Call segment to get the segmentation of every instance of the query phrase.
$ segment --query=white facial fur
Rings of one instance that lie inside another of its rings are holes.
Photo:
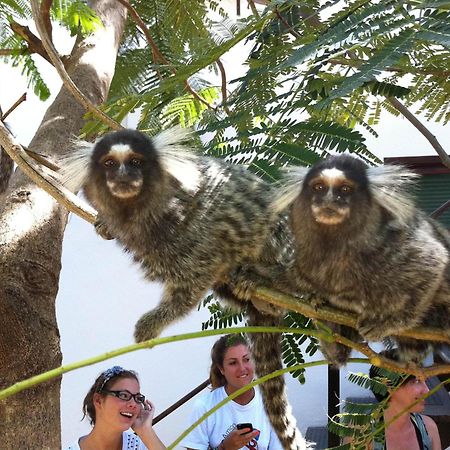
[[[121,199],[127,199],[132,198],[139,194],[143,184],[143,179],[138,179],[136,180],[132,180],[127,183],[126,188],[115,180],[107,180],[107,184],[108,188],[113,195]],[[120,143],[112,145],[108,154],[108,155],[116,160],[119,164],[123,164],[130,156],[133,152],[132,148],[127,144]]]
[[[344,172],[336,168],[329,168],[322,171],[317,178],[321,180],[328,188],[328,192],[324,195],[323,200],[319,205],[315,204],[311,205],[312,214],[316,221],[324,225],[339,225],[348,218],[350,211],[347,206],[340,206],[335,203],[335,195],[332,191],[334,187],[337,187],[347,179]]]
[[[121,162],[123,162],[128,156],[132,151],[132,150],[128,144],[114,144],[113,146],[112,144],[110,151],[107,153],[117,160]]]

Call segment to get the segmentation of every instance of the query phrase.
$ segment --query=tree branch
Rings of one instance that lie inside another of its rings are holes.
[[[393,97],[388,97],[387,99],[410,123],[427,139],[438,154],[442,162],[446,167],[450,168],[450,158],[435,136],[417,119],[415,115],[410,112],[397,98]]]
[[[26,97],[27,95],[25,92],[3,115],[1,113],[0,116],[0,120],[4,121],[22,102],[26,101]]]
[[[307,329],[297,329],[281,327],[237,327],[222,329],[206,330],[171,336],[154,338],[150,340],[120,348],[80,361],[56,368],[16,383],[9,387],[0,391],[0,401],[6,398],[44,382],[47,382],[71,371],[94,364],[125,354],[143,349],[149,349],[163,344],[224,334],[249,333],[278,333],[301,334],[326,339],[328,336],[318,331]],[[416,368],[406,367],[397,362],[377,354],[366,345],[358,345],[351,341],[338,335],[334,335],[336,341],[353,348],[362,351],[370,357],[367,361],[360,358],[351,358],[348,362],[364,362],[396,372],[404,374],[409,374],[425,378],[440,374],[450,373],[450,365],[438,365],[426,368]],[[300,366],[308,367],[326,364],[326,361],[314,361]],[[293,367],[284,370],[285,371],[293,371]],[[259,378],[259,382],[263,382],[264,378]]]
[[[356,315],[345,312],[325,306],[316,309],[311,303],[296,297],[291,296],[262,286],[255,291],[254,296],[257,300],[273,304],[284,309],[297,312],[311,318],[325,320],[355,328],[356,328]],[[450,344],[450,338],[438,330],[430,328],[413,328],[415,329],[404,330],[396,335],[400,336],[422,340],[446,342]]]
[[[54,66],[61,78],[65,87],[84,108],[110,127],[115,130],[122,128],[120,124],[113,120],[97,107],[83,94],[70,77],[66,70],[47,33],[46,27],[40,12],[39,0],[31,0],[31,6],[33,14],[33,18],[42,40],[42,44]]]
[[[52,0],[42,0],[40,9],[41,11],[41,16],[48,36],[51,41],[52,41],[52,26],[50,18],[50,11],[52,4]]]
[[[37,36],[33,34],[27,26],[21,25],[14,21],[10,21],[10,26],[14,33],[20,36],[28,45],[28,50],[32,53],[37,53],[48,62],[53,65],[52,61],[43,45],[41,40]]]
[[[218,58],[216,63],[217,63],[219,70],[221,74],[221,80],[222,104],[224,109],[227,114],[231,114],[231,112],[228,107],[227,104],[228,99],[227,90],[227,85],[226,72],[224,67],[220,59],[221,58]]]

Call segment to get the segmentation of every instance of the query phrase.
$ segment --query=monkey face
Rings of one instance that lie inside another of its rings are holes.
[[[146,136],[133,130],[121,130],[121,131],[110,133],[100,140],[96,145],[93,156],[95,165],[94,170],[101,179],[101,183],[105,184],[108,191],[112,196],[120,200],[131,200],[138,197],[142,191],[146,180],[151,178],[151,172],[159,169],[154,150],[150,141]]]
[[[333,158],[312,168],[305,180],[303,194],[310,206],[310,211],[316,223],[328,226],[341,225],[351,218],[352,209],[355,203],[361,200],[361,196],[367,195],[364,188],[367,184],[365,178],[365,170],[361,171],[359,166],[357,172],[353,171],[352,163],[355,161],[343,161],[351,164],[347,168],[346,163],[340,166],[333,164]],[[360,165],[359,160],[355,164]],[[342,158],[338,161],[343,162]]]
[[[107,187],[112,195],[121,199],[129,199],[135,197],[140,193],[143,186],[143,175],[142,168],[145,163],[143,156],[132,151],[128,146],[121,144],[117,144],[112,146],[109,152],[102,157],[99,161],[103,168]]]

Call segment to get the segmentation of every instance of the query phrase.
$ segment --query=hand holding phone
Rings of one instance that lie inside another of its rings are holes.
[[[246,434],[249,433],[253,431],[253,428],[252,423],[240,423],[236,425],[236,427],[238,430],[247,429],[248,427],[249,431],[247,432],[242,434]]]

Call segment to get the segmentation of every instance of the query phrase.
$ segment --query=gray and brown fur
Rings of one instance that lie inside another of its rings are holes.
[[[378,341],[414,327],[434,327],[450,336],[450,275],[449,262],[450,240],[448,232],[433,220],[426,217],[416,206],[410,193],[417,175],[402,166],[369,167],[361,161],[346,154],[325,159],[308,170],[301,169],[292,174],[277,202],[280,209],[290,204],[290,219],[295,242],[296,276],[298,285],[327,299],[332,306],[357,314],[357,331],[365,341]],[[395,338],[403,361],[418,361],[432,343],[413,339]],[[335,364],[345,364],[351,350],[341,345],[322,342],[323,353]],[[353,339],[356,333],[344,327],[344,331]],[[340,326],[331,327],[342,331]]]
[[[243,168],[214,158],[202,157],[185,150],[186,132],[180,129],[171,129],[151,139],[138,131],[124,130],[107,134],[93,146],[87,143],[79,145],[77,150],[64,164],[65,179],[76,189],[82,187],[86,198],[98,212],[97,230],[103,237],[114,237],[142,268],[147,279],[164,282],[162,301],[155,308],[142,316],[136,324],[135,337],[138,342],[156,337],[164,328],[188,314],[211,289],[223,297],[237,303],[249,300],[253,281],[242,282],[245,273],[257,277],[268,277],[263,281],[267,285],[277,285],[277,276],[283,273],[281,263],[285,250],[278,248],[285,228],[278,214],[270,208],[273,197],[272,187]],[[271,396],[263,395],[266,411],[285,449],[306,449],[305,442],[295,425],[284,391],[284,380],[279,376],[272,384]],[[272,366],[280,367],[279,336],[254,334],[250,337],[253,342],[256,371],[261,376]],[[254,324],[265,323],[266,317],[247,301]],[[257,274],[251,269],[264,260],[264,268]],[[278,346],[278,352],[267,354],[267,349]],[[271,273],[270,265],[276,267]],[[269,363],[261,358],[270,358]]]

